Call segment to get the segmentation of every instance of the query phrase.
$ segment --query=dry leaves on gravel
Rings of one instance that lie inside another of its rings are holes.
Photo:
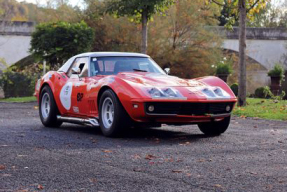
[[[145,158],[147,160],[152,160],[158,157],[155,156],[150,154],[147,154]]]
[[[107,153],[112,153],[112,151],[110,150],[102,150],[102,152]]]

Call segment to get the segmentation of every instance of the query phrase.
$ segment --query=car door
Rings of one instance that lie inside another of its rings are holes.
[[[82,116],[86,115],[86,111],[85,110],[87,106],[87,101],[85,97],[86,95],[86,91],[88,75],[88,65],[89,57],[80,57],[75,59],[73,63],[67,73],[67,75],[69,78],[65,85],[63,87],[60,94],[60,99],[62,104],[66,110],[66,113],[76,116]],[[78,70],[78,74],[74,72]]]

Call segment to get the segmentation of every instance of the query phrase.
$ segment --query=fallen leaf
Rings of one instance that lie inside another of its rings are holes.
[[[133,168],[133,171],[136,172],[140,172],[143,171],[139,168]]]
[[[141,156],[137,154],[135,155],[133,155],[133,159],[141,159]]]
[[[186,176],[191,177],[193,175],[191,173],[187,173]]]
[[[254,128],[258,128],[258,126],[254,126]]]
[[[146,155],[145,159],[150,160],[157,158],[156,156],[149,154],[147,155]]]
[[[45,188],[43,186],[39,184],[37,187],[38,190],[43,190]]]
[[[4,165],[0,165],[0,170],[4,170],[5,168],[5,166]]]
[[[112,151],[110,150],[102,150],[102,152],[107,153],[112,153]]]
[[[182,173],[184,171],[180,170],[172,170],[173,173]]]
[[[28,155],[16,155],[19,157],[26,157]]]
[[[34,106],[35,111],[36,110],[39,109],[38,106]]]
[[[218,188],[222,188],[223,187],[219,184],[215,184],[214,186]]]
[[[205,162],[205,159],[201,159],[199,160],[197,161],[199,162]]]
[[[97,183],[97,179],[95,178],[91,178],[88,180],[92,183]]]

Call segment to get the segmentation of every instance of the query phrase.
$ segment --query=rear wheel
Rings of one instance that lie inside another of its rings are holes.
[[[226,116],[223,120],[219,121],[215,121],[206,123],[202,123],[198,124],[199,129],[206,135],[213,136],[217,136],[223,133],[228,129],[230,122],[231,116],[227,117]]]
[[[115,137],[120,135],[123,131],[131,126],[130,123],[130,119],[127,113],[121,104],[119,100],[115,94],[112,90],[106,90],[102,95],[100,99],[99,106],[99,119],[100,125],[102,132],[105,136],[111,137]]]
[[[57,127],[61,126],[62,122],[57,120],[57,116],[59,113],[57,106],[54,99],[53,94],[49,86],[46,85],[42,90],[40,95],[39,110],[40,118],[43,125],[47,127]]]

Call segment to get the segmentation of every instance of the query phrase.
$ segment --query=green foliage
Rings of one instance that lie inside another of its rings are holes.
[[[273,95],[269,87],[267,86],[263,87],[260,87],[255,90],[255,97],[258,98],[269,98],[273,97]]]
[[[230,74],[233,72],[231,64],[232,63],[231,61],[227,61],[225,57],[224,60],[219,62],[216,67],[216,75],[225,74],[229,75]]]
[[[281,82],[285,76],[284,75],[284,69],[280,64],[276,64],[273,68],[273,69],[268,72],[268,76],[273,77],[280,77]]]
[[[37,79],[37,76],[29,75],[23,72],[15,72],[11,70],[6,70],[2,75],[0,79],[0,85],[4,91],[5,98],[14,97],[19,97],[32,96],[34,92],[35,87],[35,83]]]
[[[35,31],[32,35],[31,46],[30,50],[33,54],[38,60],[46,60],[52,67],[57,66],[63,64],[66,60],[75,55],[84,52],[90,51],[93,42],[94,36],[93,30],[84,22],[73,23],[73,24],[65,22],[47,23],[40,24],[37,26]]]
[[[4,91],[5,98],[14,97],[22,97],[29,96],[33,95],[37,79],[39,79],[42,74],[43,69],[43,65],[42,64],[34,63],[30,63],[28,62],[33,62],[32,58],[29,56],[21,60],[4,71],[0,78],[0,86]],[[49,68],[46,69],[49,70]]]
[[[220,21],[220,25],[224,25],[228,28],[232,28],[232,26],[237,25],[238,25],[239,15],[239,8],[238,10],[239,4],[239,0],[208,0],[207,3],[214,3],[218,5],[222,8],[221,15],[218,19]],[[249,21],[249,22],[253,22],[258,14],[260,14],[260,12],[266,8],[268,2],[272,1],[270,0],[245,0],[246,5],[247,17]]]
[[[6,102],[19,103],[30,102],[37,101],[36,97],[35,96],[31,96],[29,97],[13,97],[4,99],[0,99],[0,102]]]
[[[230,87],[233,92],[237,97],[238,95],[238,88],[239,88],[237,83],[235,83],[230,86]]]
[[[173,0],[144,0],[146,1],[138,0],[108,0],[106,6],[106,12],[115,14],[118,16],[131,16],[140,19],[143,12],[146,12],[148,20],[151,19],[152,15],[156,14],[155,13],[164,11],[167,7],[173,3]]]
[[[257,117],[267,119],[283,120],[287,121],[287,100],[281,100],[265,99],[247,98],[247,106],[243,107],[237,107],[237,105],[233,111],[233,114],[239,116],[243,118],[248,117]]]

